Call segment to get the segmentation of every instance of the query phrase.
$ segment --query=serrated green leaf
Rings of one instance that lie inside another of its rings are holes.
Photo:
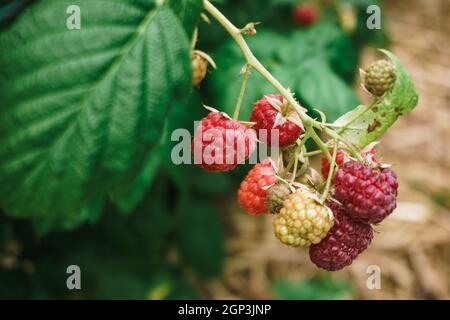
[[[388,128],[392,126],[399,116],[409,113],[418,104],[418,96],[414,88],[412,81],[397,57],[387,50],[380,50],[390,58],[396,67],[397,75],[396,81],[391,91],[383,96],[384,97],[369,110],[367,106],[361,105],[355,109],[345,114],[335,121],[335,125],[344,126],[349,124],[348,128],[341,133],[348,141],[362,148],[371,142],[380,138]]]
[[[0,37],[0,97],[2,101],[0,112],[0,202],[8,213],[17,216],[64,217],[79,212],[90,197],[122,187],[144,162],[149,152],[159,141],[167,111],[175,99],[190,92],[189,42],[179,21],[167,6],[156,7],[153,0],[100,0],[56,1],[44,0],[37,3],[19,17]],[[78,4],[83,12],[81,30],[67,30],[64,13],[68,5]]]

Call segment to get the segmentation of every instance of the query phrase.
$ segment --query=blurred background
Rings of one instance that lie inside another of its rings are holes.
[[[215,3],[238,27],[250,21],[260,21],[257,36],[248,38],[248,42],[255,54],[281,82],[290,88],[303,105],[309,108],[320,107],[331,121],[370,97],[360,89],[358,69],[381,57],[376,48],[385,47],[397,55],[411,76],[419,94],[419,104],[413,112],[399,119],[382,139],[377,152],[384,162],[392,163],[400,182],[398,206],[394,213],[377,227],[373,243],[349,268],[332,273],[319,270],[309,261],[308,250],[286,248],[273,236],[272,216],[250,217],[237,204],[236,189],[250,167],[243,166],[229,174],[208,174],[192,166],[174,166],[169,160],[172,144],[166,138],[159,148],[158,157],[150,157],[139,182],[121,202],[105,204],[102,214],[81,224],[50,231],[40,228],[26,220],[17,220],[0,213],[0,298],[143,299],[450,299],[450,155],[448,148],[450,112],[450,23],[450,2],[445,0],[395,0],[385,1],[353,0],[340,1],[260,0],[222,0]],[[231,113],[239,90],[239,71],[245,62],[236,46],[216,23],[200,21],[198,48],[208,53],[218,65],[218,70],[211,70],[200,89],[194,91],[189,101],[175,106],[169,116],[169,129],[186,128],[193,132],[193,122],[207,114],[201,107],[203,103]],[[241,119],[247,120],[253,102],[273,90],[253,71],[244,101]],[[82,290],[69,291],[66,287],[66,267],[73,264],[79,265],[82,272]],[[366,9],[371,3],[381,6],[382,30],[368,30]],[[381,289],[368,290],[366,269],[372,264],[381,268]],[[2,24],[6,24],[24,1],[0,1]],[[312,23],[299,23],[295,16],[296,7],[308,5],[315,18]]]

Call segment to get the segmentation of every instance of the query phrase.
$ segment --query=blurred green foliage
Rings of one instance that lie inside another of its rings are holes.
[[[154,116],[149,122],[162,129],[144,143],[130,139],[128,135],[115,136],[116,149],[110,151],[119,157],[107,160],[121,169],[126,159],[133,163],[133,168],[123,167],[124,174],[116,177],[97,172],[95,182],[64,189],[55,184],[52,194],[40,185],[57,181],[44,176],[33,184],[36,188],[21,189],[22,195],[30,202],[16,201],[17,191],[11,186],[21,186],[28,176],[25,170],[22,177],[7,175],[1,186],[0,204],[4,209],[0,215],[0,298],[140,298],[163,299],[196,298],[197,294],[188,280],[190,272],[203,279],[220,276],[224,263],[226,251],[220,203],[234,191],[249,167],[245,165],[228,174],[208,174],[194,166],[174,165],[170,159],[171,148],[178,142],[170,140],[172,130],[183,127],[193,132],[193,122],[207,114],[201,105],[205,103],[231,113],[239,90],[239,71],[244,63],[243,57],[224,30],[214,21],[208,24],[199,18],[200,0],[169,1],[163,10],[167,16],[175,16],[184,29],[184,35],[169,26],[164,31],[173,32],[174,39],[184,39],[180,48],[182,59],[176,61],[168,43],[157,44],[149,40],[149,44],[165,47],[165,55],[146,56],[149,61],[147,73],[143,73],[141,64],[134,64],[131,73],[151,83],[158,79],[160,97],[145,97],[153,103],[142,104]],[[359,104],[352,89],[362,48],[368,44],[383,46],[387,43],[384,31],[370,31],[365,28],[365,7],[379,1],[327,1],[322,3],[320,21],[310,28],[298,29],[290,19],[292,7],[303,1],[287,0],[224,0],[214,2],[235,25],[242,26],[251,21],[261,21],[257,36],[247,38],[255,54],[271,72],[293,91],[302,104],[310,109],[321,108],[331,120]],[[219,68],[208,76],[200,90],[186,88],[188,75],[167,79],[155,65],[164,64],[183,70],[190,37],[197,22],[199,26],[198,48],[213,56]],[[314,280],[300,284],[277,283],[274,289],[279,298],[337,298],[349,291],[345,285],[328,280]],[[0,96],[9,108],[0,105],[0,113],[17,107],[23,96],[13,96],[7,91],[13,87],[15,67],[22,68],[22,63],[6,65],[16,58],[0,51],[0,75],[4,88]],[[274,90],[253,71],[243,105],[242,119],[247,119],[253,101]],[[4,27],[0,39],[0,48],[20,39],[12,37],[11,32],[22,27],[29,32],[27,17],[24,12],[18,19]],[[345,4],[350,5],[358,17],[357,28],[350,33],[343,30],[338,17],[339,7]],[[66,267],[73,264],[80,265],[82,272],[82,291],[69,291],[66,287]],[[130,10],[130,29],[134,32],[145,13],[142,8],[154,10],[153,1],[146,1]],[[83,203],[81,208],[60,212],[58,201],[68,195],[79,195],[74,204]],[[120,36],[106,33],[95,35],[96,41],[117,45],[118,53],[123,43]],[[133,96],[126,87],[108,91],[122,93],[121,108],[134,108]],[[83,76],[97,78],[100,71],[111,66],[107,64],[87,70]],[[33,207],[20,212],[27,220],[13,218],[13,210],[5,209],[6,201],[11,209]],[[44,5],[51,9],[55,1],[41,0],[31,6]],[[122,113],[118,116],[140,118],[142,113]],[[137,152],[123,154],[122,142]],[[10,123],[0,126],[0,133],[8,132]],[[61,56],[73,54],[61,45]],[[45,24],[32,27],[45,34]],[[16,113],[23,122],[31,115]],[[28,63],[37,63],[32,67],[40,67],[38,59],[29,59]],[[180,87],[173,92],[171,85],[179,81]],[[77,0],[81,6],[86,5],[91,0]],[[61,173],[69,167],[67,163],[60,166]],[[45,200],[46,207],[33,206]],[[49,136],[39,142],[45,147]],[[85,165],[83,158],[73,166]],[[15,151],[23,146],[7,146]],[[68,144],[67,149],[74,151],[74,145]],[[57,103],[69,103],[67,98]],[[32,146],[34,141],[30,138],[27,143]],[[37,53],[30,49],[31,58]],[[0,20],[4,17],[0,8]],[[178,99],[172,99],[175,91]],[[5,77],[7,71],[11,78]]]
[[[318,276],[320,277],[313,278],[309,280],[294,282],[286,280],[279,280],[275,282],[272,289],[275,296],[280,299],[291,300],[315,300],[324,299],[328,300],[341,299],[346,299],[350,298],[354,291],[349,282],[344,280],[339,280],[326,276]]]

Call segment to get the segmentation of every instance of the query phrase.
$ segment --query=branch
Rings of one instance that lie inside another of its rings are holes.
[[[308,116],[303,110],[299,103],[295,100],[290,92],[266,69],[254,55],[247,44],[242,35],[242,31],[236,27],[214,6],[207,0],[203,1],[205,10],[215,18],[233,38],[241,50],[248,64],[261,74],[274,88],[280,92],[289,103],[296,110],[305,126],[307,125],[311,125],[318,128],[321,124]]]

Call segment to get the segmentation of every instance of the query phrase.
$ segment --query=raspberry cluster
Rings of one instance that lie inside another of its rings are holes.
[[[275,237],[282,243],[291,247],[309,247],[309,255],[312,262],[319,267],[329,271],[336,271],[350,265],[370,244],[373,238],[372,224],[378,224],[395,209],[398,185],[395,173],[390,169],[379,164],[375,158],[375,143],[370,144],[358,154],[349,148],[338,145],[335,160],[336,169],[331,172],[330,163],[324,155],[322,159],[322,176],[310,167],[305,152],[304,141],[299,140],[303,129],[303,125],[291,107],[282,96],[273,94],[265,96],[254,104],[250,120],[252,123],[233,120],[223,113],[213,111],[203,118],[195,132],[192,144],[194,160],[202,169],[213,172],[229,171],[248,158],[255,148],[257,139],[269,145],[276,143],[272,138],[272,132],[278,129],[281,160],[277,162],[267,159],[253,166],[241,183],[237,195],[240,206],[250,215],[274,214],[273,223]],[[267,135],[260,133],[263,128]],[[328,147],[332,156],[334,151]],[[278,172],[278,165],[283,168]],[[360,161],[355,160],[353,156],[357,157]]]
[[[325,239],[318,244],[310,246],[310,260],[321,268],[331,271],[339,270],[351,264],[357,256],[369,246],[373,236],[373,231],[370,224],[375,224],[380,222],[395,209],[398,185],[396,175],[392,170],[375,165],[375,167],[351,159],[337,162],[339,168],[332,179],[334,190],[334,198],[341,202],[328,201],[327,205],[334,212],[335,224]],[[376,163],[373,156],[374,151],[370,149],[366,156],[372,164]],[[329,173],[329,164],[325,169],[325,173]]]

